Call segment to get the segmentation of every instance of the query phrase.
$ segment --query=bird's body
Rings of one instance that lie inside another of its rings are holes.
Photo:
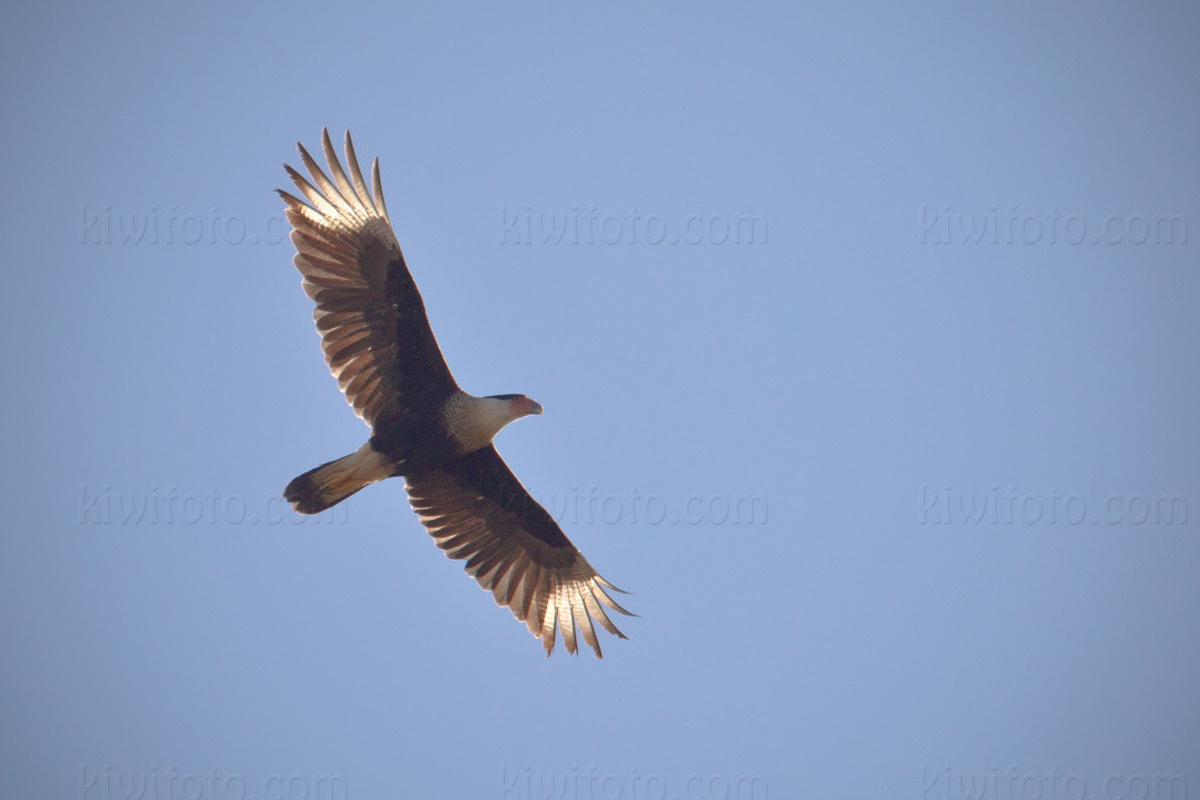
[[[328,366],[355,412],[372,428],[371,438],[354,453],[306,472],[289,483],[283,494],[298,512],[310,514],[324,510],[374,482],[403,476],[413,510],[449,557],[466,560],[466,571],[542,640],[548,656],[561,629],[568,652],[576,652],[576,632],[601,656],[593,622],[624,639],[604,611],[605,607],[627,614],[606,591],[616,589],[596,573],[548,514],[525,490],[492,446],[493,437],[510,421],[542,411],[541,406],[520,393],[477,397],[461,390],[448,369],[428,322],[423,302],[407,267],[387,215],[376,160],[372,172],[373,193],[367,189],[347,131],[345,148],[350,177],[343,171],[326,131],[321,139],[332,181],[301,146],[299,152],[316,185],[284,165],[308,203],[282,190],[305,292],[317,303],[314,315]]]

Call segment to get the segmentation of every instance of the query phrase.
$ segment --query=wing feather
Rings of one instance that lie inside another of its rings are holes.
[[[372,182],[378,213],[386,220],[390,220],[387,210],[382,188],[378,157],[373,161],[372,170]]]
[[[576,654],[581,638],[599,658],[603,656],[595,625],[620,638],[625,638],[606,613],[603,606],[633,616],[609,599],[604,587],[614,588],[594,570],[541,505],[537,504],[503,462],[492,445],[461,457],[447,467],[405,476],[411,506],[438,545],[451,559],[465,560],[465,569],[501,606],[505,606],[541,640],[548,656],[553,651],[559,631],[567,652]]]
[[[367,188],[361,172],[349,131],[347,131],[344,144],[345,154],[354,184],[355,192],[364,208],[370,209],[372,216],[378,216],[378,212]]]
[[[386,212],[377,158],[372,168],[373,198],[363,178],[348,131],[344,142],[349,177],[337,157],[326,129],[320,137],[328,175],[301,144],[298,149],[309,179],[290,166],[284,165],[300,196],[279,189],[296,252],[293,262],[302,277],[302,289],[315,303],[314,317],[326,362],[356,414],[373,427],[381,414],[396,415],[436,405],[458,390],[429,325],[422,298],[410,274]]]
[[[339,161],[326,128],[322,133],[322,147],[324,156],[341,195],[347,201],[354,215],[361,222],[365,222],[370,219],[370,214],[347,177]],[[347,150],[348,157],[352,150]]]

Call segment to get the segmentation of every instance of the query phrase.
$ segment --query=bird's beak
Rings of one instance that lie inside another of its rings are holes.
[[[541,405],[535,401],[532,401],[529,410],[531,414],[536,414],[540,415],[543,413],[543,409]]]

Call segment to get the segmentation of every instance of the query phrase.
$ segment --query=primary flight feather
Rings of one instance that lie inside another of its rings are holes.
[[[309,515],[325,510],[372,483],[391,477],[404,478],[410,504],[436,543],[450,558],[465,560],[465,570],[541,639],[549,657],[560,629],[568,652],[576,653],[578,635],[601,657],[595,625],[623,639],[604,608],[630,615],[608,593],[619,590],[600,576],[510,471],[491,441],[508,422],[543,410],[539,404],[519,393],[476,397],[461,390],[450,372],[428,322],[423,301],[406,265],[384,204],[378,160],[373,161],[370,190],[360,169],[348,130],[345,139],[346,174],[324,129],[322,146],[330,175],[298,144],[301,158],[312,180],[284,165],[303,199],[281,189],[304,291],[316,304],[314,317],[327,364],[355,413],[371,427],[371,438],[355,452],[304,473],[289,483],[283,494],[296,511]]]

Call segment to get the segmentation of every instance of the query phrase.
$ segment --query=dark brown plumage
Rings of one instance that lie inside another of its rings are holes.
[[[302,146],[298,149],[313,182],[284,165],[304,200],[282,190],[303,288],[316,305],[314,316],[326,362],[356,414],[372,428],[371,438],[358,451],[304,473],[290,483],[283,494],[298,512],[310,514],[322,511],[376,481],[400,475],[405,481],[410,504],[439,547],[451,558],[466,560],[465,570],[531,630],[551,654],[560,629],[568,652],[577,651],[577,634],[601,657],[594,624],[623,639],[604,607],[629,615],[607,592],[619,591],[596,572],[546,511],[525,490],[490,443],[501,427],[522,416],[541,413],[541,406],[523,395],[476,397],[461,391],[447,366],[428,322],[423,301],[406,265],[384,204],[377,159],[372,168],[372,191],[368,190],[347,131],[344,148],[349,174],[342,169],[326,129],[321,144],[332,177],[326,175]]]

